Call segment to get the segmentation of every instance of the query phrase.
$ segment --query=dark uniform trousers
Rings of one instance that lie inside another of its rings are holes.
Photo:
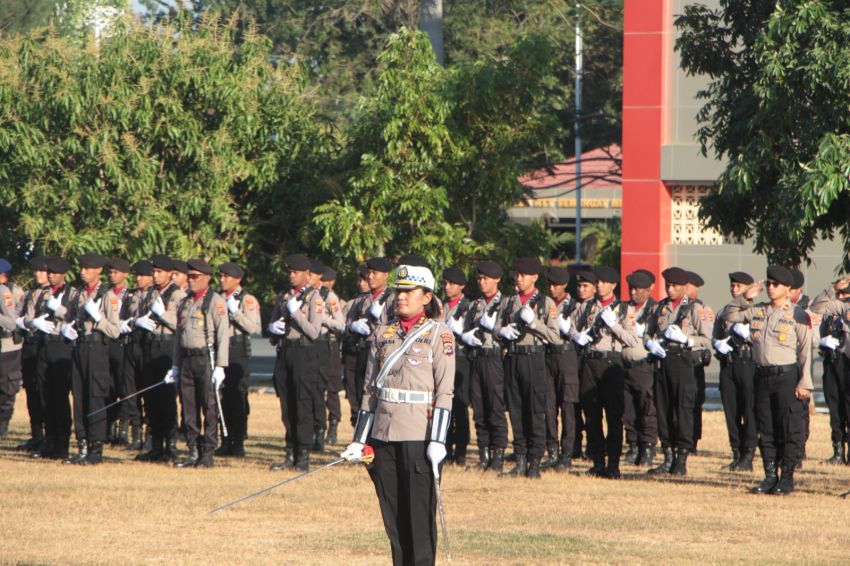
[[[74,418],[74,429],[77,440],[85,440],[97,442],[105,442],[107,438],[107,415],[104,410],[88,418],[89,413],[103,408],[111,391],[112,383],[109,365],[109,346],[105,337],[99,333],[79,336],[73,349],[72,362],[72,383]]]
[[[142,386],[143,358],[143,348],[137,336],[132,336],[124,343],[124,353],[125,357],[118,389],[118,397],[125,398],[139,390]],[[119,418],[126,420],[133,426],[140,426],[142,419],[142,399],[138,396],[120,404]]]
[[[235,336],[230,338],[229,353],[229,364],[225,369],[225,379],[221,393],[221,400],[225,423],[228,429],[228,433],[231,438],[244,439],[247,434],[248,402],[247,398],[250,384],[250,367],[251,353],[249,336]]]
[[[316,419],[314,415],[316,407],[315,398],[320,392],[320,365],[318,348],[325,348],[325,343],[301,344],[292,342],[284,344],[279,348],[274,373],[275,388],[280,404],[283,423],[285,427],[285,445],[289,447],[309,449],[312,445]]]
[[[457,347],[454,388],[452,403],[452,410],[446,445],[448,457],[452,458],[457,457],[461,458],[465,457],[470,438],[469,406],[470,390],[470,364],[465,347]]]
[[[575,407],[579,400],[578,358],[574,349],[571,345],[561,346],[547,349],[546,360],[547,375],[546,416],[547,445],[560,444],[561,453],[567,456],[572,454],[576,435],[575,428]],[[561,418],[561,432],[558,436],[558,417],[559,411]]]
[[[55,457],[67,454],[72,422],[69,395],[71,389],[72,357],[72,345],[59,335],[41,336],[42,344],[38,350],[37,367],[37,380],[43,409],[45,430],[47,439],[52,445]]]
[[[384,442],[371,439],[370,443],[375,449],[374,465],[370,467],[369,474],[375,486],[386,531],[391,545],[393,564],[397,566],[418,565],[434,565],[436,557],[437,533],[435,514],[436,510],[436,495],[431,467],[426,455],[427,441]]]
[[[503,449],[507,447],[507,420],[505,416],[505,386],[504,367],[500,347],[468,349],[468,354],[470,361],[470,399],[473,410],[473,418],[479,447],[487,447]]]
[[[655,374],[652,362],[645,360],[633,362],[624,362],[624,401],[623,422],[627,443],[640,443],[655,446],[658,438],[658,423],[653,389]]]
[[[624,370],[618,357],[592,358],[597,352],[586,352],[581,362],[580,387],[580,396],[586,419],[587,443],[587,455],[592,458],[606,455],[611,462],[618,462],[622,451],[623,434],[622,421],[624,398]],[[607,438],[603,432],[603,410],[607,428]]]
[[[350,406],[350,415],[351,425],[355,427],[358,413],[362,404],[363,392],[365,381],[365,375],[369,351],[367,347],[345,346],[343,352],[344,386],[345,386],[346,396]]]
[[[167,438],[176,431],[177,423],[176,387],[172,384],[164,384],[154,388],[144,394],[144,404],[147,415],[152,436]],[[158,336],[149,335],[144,338],[143,346],[144,358],[142,377],[142,388],[155,384],[163,380],[166,373],[172,368],[173,344],[174,337],[170,335],[161,340]]]
[[[850,367],[850,361],[841,353],[830,353],[824,360],[823,391],[829,411],[829,419],[832,443],[848,442],[848,418],[850,414],[850,378],[848,371]]]
[[[330,365],[330,352],[328,335],[323,335],[315,342],[319,366],[319,380],[317,385],[318,389],[313,399],[315,405],[313,409],[314,422],[313,426],[314,432],[317,436],[323,433],[327,427],[327,423],[325,410],[328,388]]]
[[[745,451],[751,449],[755,449],[757,441],[757,428],[754,410],[755,396],[755,364],[748,349],[740,353],[734,352],[720,360],[721,366],[719,380],[720,392],[724,410],[730,446],[734,450]]]
[[[661,371],[656,374],[655,395],[659,434],[663,446],[694,451],[694,420],[697,390],[697,385],[691,351],[667,351],[666,357],[661,362]]]
[[[26,393],[26,402],[29,416],[32,438],[36,441],[41,441],[44,436],[44,415],[41,394],[38,387],[37,370],[38,352],[39,346],[36,338],[27,337],[21,351],[21,360],[23,387]]]
[[[702,418],[703,408],[706,397],[706,387],[705,366],[699,361],[695,361],[694,374],[697,386],[694,413],[694,438],[695,448],[697,443],[702,437]],[[700,359],[702,351],[695,351],[693,355]]]
[[[210,363],[209,352],[204,348],[183,351],[180,369],[179,387],[181,403],[184,408],[184,413],[186,432],[186,440],[189,447],[198,446],[201,454],[213,453],[217,446],[217,408],[215,390],[212,381],[212,370]],[[203,445],[199,444],[199,438],[201,431],[200,417],[203,416]]]
[[[125,349],[125,340],[123,337],[119,339],[108,339],[109,346],[108,347],[109,369],[111,379],[109,392],[107,398],[109,403],[120,397],[124,379]],[[124,409],[125,403],[108,409],[108,423],[111,423],[119,419],[126,420],[126,409]]]
[[[514,453],[518,455],[527,455],[533,458],[543,456],[545,452],[546,430],[545,418],[546,408],[546,375],[544,347],[538,346],[533,353],[508,353],[505,359],[505,381],[507,397],[507,405],[512,427]]]
[[[341,407],[339,393],[343,390],[342,379],[343,368],[340,347],[340,342],[333,336],[328,344],[329,352],[328,375],[326,405],[328,419],[335,422],[340,422],[341,418]]]
[[[0,421],[4,421],[8,422],[11,418],[14,410],[15,398],[22,385],[22,354],[20,349],[13,351],[0,353]]]
[[[808,400],[798,400],[795,395],[796,387],[799,378],[798,367],[795,363],[787,366],[773,366],[757,368],[755,384],[755,410],[758,426],[759,440],[762,456],[766,461],[779,463],[783,469],[793,469],[800,460],[805,436],[805,428],[804,413],[808,412]]]

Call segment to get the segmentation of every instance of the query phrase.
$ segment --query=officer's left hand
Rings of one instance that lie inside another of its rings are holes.
[[[26,331],[27,329],[25,322],[25,318],[22,316],[16,319],[16,327],[22,331]]]
[[[822,347],[827,348],[831,350],[836,350],[840,344],[840,340],[831,335],[828,335],[821,339],[819,345]]]
[[[122,320],[119,324],[119,329],[121,334],[126,334],[131,333],[133,329],[131,325],[130,324],[131,320]]]
[[[527,305],[520,310],[519,315],[522,321],[527,324],[531,324],[535,317],[533,310]]]
[[[233,295],[228,297],[226,302],[228,311],[233,315],[239,309],[240,301]]]
[[[161,298],[157,297],[153,303],[150,308],[151,313],[158,317],[162,316],[165,312],[165,306]]]
[[[225,379],[225,372],[224,368],[220,367],[216,367],[212,374],[212,382],[216,388],[220,388],[223,383]]]
[[[75,341],[78,337],[78,333],[74,327],[75,321],[71,321],[73,322],[67,324],[63,324],[59,332],[68,340]]]
[[[369,311],[371,316],[376,320],[380,318],[383,312],[385,305],[379,301],[375,301],[371,306]]]
[[[665,331],[664,336],[669,340],[680,343],[685,344],[688,342],[688,338],[684,333],[679,326],[674,324],[669,326]]]
[[[510,341],[515,341],[520,335],[514,323],[508,325],[501,328],[499,332],[500,337]]]
[[[156,322],[152,320],[148,314],[143,316],[136,319],[135,324],[136,328],[141,328],[149,332],[153,332],[156,328]]]
[[[484,328],[491,331],[494,329],[496,321],[497,316],[495,312],[489,315],[485,312],[479,319],[479,324]]]
[[[809,398],[811,394],[810,390],[799,387],[797,387],[795,391],[795,395],[798,400],[802,400],[807,399]]]
[[[746,341],[750,338],[750,325],[742,323],[735,323],[732,328],[733,331]]]
[[[100,307],[102,299],[100,299],[96,302],[90,299],[85,302],[84,308],[86,312],[96,324],[99,322],[101,318]]]
[[[299,310],[304,301],[299,300],[297,296],[294,296],[288,300],[286,304],[288,312],[292,315],[295,311]]]
[[[645,333],[646,328],[646,324],[644,323],[636,323],[635,326],[635,330],[636,334],[640,337],[643,337]]]
[[[447,451],[445,446],[442,442],[431,441],[428,445],[426,452],[428,458],[434,468],[445,459],[447,455]]]
[[[666,358],[666,352],[657,340],[649,339],[645,343],[646,349],[653,355],[659,358]]]
[[[591,338],[588,334],[587,329],[575,335],[573,339],[578,345],[583,347],[592,342]]]
[[[617,316],[610,307],[604,308],[599,315],[603,322],[610,328],[614,326],[617,322]]]
[[[463,335],[463,322],[459,319],[453,318],[455,317],[450,317],[448,323],[449,328],[457,335]]]
[[[732,352],[733,348],[728,343],[731,338],[727,336],[725,339],[719,340],[714,340],[713,344],[717,352],[722,355],[726,355]]]

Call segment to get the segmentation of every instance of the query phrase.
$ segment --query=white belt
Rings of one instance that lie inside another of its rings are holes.
[[[378,400],[394,403],[427,404],[432,403],[434,397],[432,392],[414,391],[390,388],[378,388]]]

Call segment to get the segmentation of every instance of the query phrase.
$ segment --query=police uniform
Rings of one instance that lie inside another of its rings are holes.
[[[341,406],[339,393],[343,390],[342,375],[343,371],[342,367],[341,338],[345,329],[345,304],[332,289],[327,289],[327,295],[325,299],[326,315],[327,320],[325,326],[328,331],[328,358],[326,396],[325,406],[327,411],[328,424],[326,442],[334,445],[337,441],[337,434],[338,424],[341,419]],[[326,266],[322,277],[322,281],[335,281],[337,276],[336,271]]]
[[[696,452],[698,442],[702,437],[702,418],[703,408],[706,398],[706,386],[705,367],[709,365],[711,360],[710,348],[706,347],[700,348],[696,347],[692,349],[695,362],[694,374],[697,380],[697,394],[694,415],[694,452]],[[698,297],[694,296],[693,301],[701,306],[706,318],[710,323],[714,323],[715,317],[711,307],[707,305]],[[688,275],[690,284],[698,289],[704,285],[704,281],[700,275],[689,270]]]
[[[823,359],[823,392],[829,412],[829,420],[833,450],[833,455],[824,462],[831,465],[846,463],[846,452],[845,445],[848,439],[848,415],[850,415],[850,390],[846,367],[847,359],[843,354],[847,341],[847,330],[848,326],[843,323],[842,317],[831,314],[823,317],[820,327],[819,349]]]
[[[22,363],[21,352],[23,340],[17,322],[21,314],[23,297],[24,293],[18,286],[9,282],[5,284],[0,284],[0,436],[6,435],[14,409],[15,398],[22,384]],[[4,259],[0,259],[0,273],[11,274],[12,266]]]
[[[128,299],[129,290],[125,284],[118,287],[114,286],[110,287],[106,294],[105,301],[111,306],[117,306],[119,311],[119,337],[108,339],[109,361],[111,384],[109,395],[109,401],[111,402],[121,397],[125,380],[124,368],[126,356],[126,336],[120,332],[121,326],[120,322],[126,320],[126,310],[125,303]],[[108,440],[111,444],[122,445],[128,445],[129,419],[130,421],[129,408],[137,401],[135,399],[115,406],[108,410]],[[126,274],[131,271],[129,263],[121,258],[110,258],[107,264],[109,268]]]
[[[26,400],[31,432],[30,439],[16,448],[38,454],[44,442],[44,412],[38,385],[36,370],[39,344],[37,333],[31,326],[36,308],[41,308],[42,298],[50,286],[46,285],[30,289],[24,294],[20,316],[17,323],[21,332],[23,339],[21,359],[23,386],[26,392]],[[46,271],[45,256],[38,256],[29,261],[34,271]]]
[[[178,309],[173,355],[173,366],[179,373],[179,393],[184,412],[187,445],[190,453],[186,459],[178,463],[178,467],[198,466],[210,468],[213,464],[213,454],[218,444],[218,416],[216,390],[225,380],[225,369],[229,363],[230,334],[228,310],[223,297],[208,287],[201,291],[183,297]],[[204,260],[191,259],[187,261],[189,271],[211,276],[214,270]],[[203,438],[201,438],[201,416],[203,420]]]
[[[802,292],[805,282],[805,276],[799,269],[793,268],[789,270],[794,280],[792,290],[799,290],[800,292],[796,298],[791,299],[792,304],[808,312],[812,323],[813,333],[812,331],[813,348],[817,348],[820,338],[818,332],[821,321],[820,315],[811,312],[807,310],[810,303],[810,297]],[[806,446],[810,435],[811,425],[810,421],[812,412],[814,411],[814,400],[812,395],[809,399],[809,408],[811,409],[804,414],[805,438],[803,445],[801,457],[797,466],[798,470],[802,468],[802,461],[806,459]]]
[[[446,446],[447,450],[447,461],[460,466],[465,466],[467,449],[470,439],[469,406],[469,377],[470,365],[467,356],[466,347],[460,340],[465,328],[466,315],[470,307],[470,300],[462,293],[452,301],[446,300],[441,304],[442,320],[455,333],[456,349],[454,392],[452,410],[452,414]],[[458,268],[451,267],[444,270],[443,279],[459,285],[466,285],[466,275]]]

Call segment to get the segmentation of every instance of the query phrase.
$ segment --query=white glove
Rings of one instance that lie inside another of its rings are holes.
[[[363,457],[364,444],[357,442],[352,442],[340,456],[348,461],[357,460]]]
[[[286,323],[282,320],[278,320],[270,323],[267,328],[269,333],[277,335],[284,335],[286,330]]]
[[[223,367],[215,367],[215,368],[212,374],[212,382],[216,388],[220,388],[225,380],[225,371]]]
[[[730,338],[728,337],[721,340],[714,340],[713,344],[717,352],[722,355],[725,355],[733,351],[733,349],[728,343]]]
[[[831,335],[828,335],[820,340],[820,346],[832,350],[836,350],[839,345],[839,339]]]
[[[233,315],[239,309],[240,301],[232,294],[226,301],[228,311]]]
[[[292,297],[287,301],[286,306],[289,313],[291,314],[300,309],[300,308],[304,301],[299,300],[297,295]]]
[[[610,328],[614,326],[618,321],[617,316],[610,307],[604,308],[599,315],[603,322]]]
[[[97,324],[101,319],[100,307],[102,299],[98,299],[97,303],[90,299],[85,302],[84,308],[86,312],[91,318]]]
[[[519,313],[521,320],[527,324],[531,324],[535,317],[533,310],[529,306],[524,306]]]
[[[447,457],[447,451],[445,445],[439,442],[432,441],[427,445],[426,454],[429,460],[432,464],[432,467],[435,471],[435,473],[438,477],[437,466]]]
[[[475,335],[476,329],[473,329],[461,335],[461,340],[466,344],[473,347],[479,347],[483,345],[482,341]]]
[[[737,323],[733,325],[732,330],[742,338],[747,341],[750,337],[750,325],[742,323]]]
[[[450,316],[448,324],[449,328],[457,335],[463,335],[463,321]]]
[[[588,331],[586,330],[577,334],[573,337],[573,341],[580,346],[585,346],[592,342],[592,338],[588,335]]]
[[[644,323],[636,323],[635,326],[635,330],[636,332],[639,337],[643,337],[645,333],[646,328],[646,324]]]
[[[487,315],[486,312],[479,318],[479,324],[484,328],[491,331],[494,329],[497,315],[494,311],[491,315]]]
[[[672,341],[684,344],[687,344],[688,340],[687,336],[683,332],[679,326],[674,324],[675,325],[671,325],[665,330],[664,337]]]
[[[157,297],[153,303],[150,308],[150,312],[154,314],[155,316],[159,317],[163,315],[165,311],[165,306],[161,298]]]
[[[46,304],[47,309],[54,313],[61,305],[61,302],[64,295],[64,291],[57,297],[51,296],[48,300]]]
[[[645,342],[645,346],[648,351],[652,354],[660,358],[666,358],[666,352],[657,340],[650,339]]]
[[[371,316],[376,320],[380,318],[383,312],[385,305],[379,301],[375,301],[371,306],[369,311]]]
[[[72,323],[67,324],[63,324],[60,330],[61,335],[67,339],[73,341],[78,338],[78,333],[74,327],[75,321],[70,322]]]
[[[513,341],[519,338],[520,334],[513,323],[501,328],[499,332],[499,336],[509,341]]]
[[[121,334],[126,334],[131,333],[133,329],[130,325],[131,320],[122,320],[119,324],[119,329]]]
[[[164,383],[169,384],[173,384],[178,383],[180,371],[178,366],[174,366],[169,370],[168,370],[163,379]]]
[[[157,325],[155,321],[151,319],[149,313],[143,316],[136,319],[135,324],[136,327],[141,328],[149,332],[153,332],[156,328]]]
[[[27,330],[24,317],[18,317],[16,320],[16,327],[22,331],[26,331]]]
[[[371,334],[371,330],[368,323],[366,319],[358,319],[351,323],[350,328],[352,331],[362,335],[367,336]]]
[[[558,317],[558,324],[561,335],[568,336],[571,328],[571,320],[568,318]]]
[[[37,318],[33,319],[32,324],[36,329],[46,334],[52,334],[55,330],[55,324],[47,319],[47,313]]]

